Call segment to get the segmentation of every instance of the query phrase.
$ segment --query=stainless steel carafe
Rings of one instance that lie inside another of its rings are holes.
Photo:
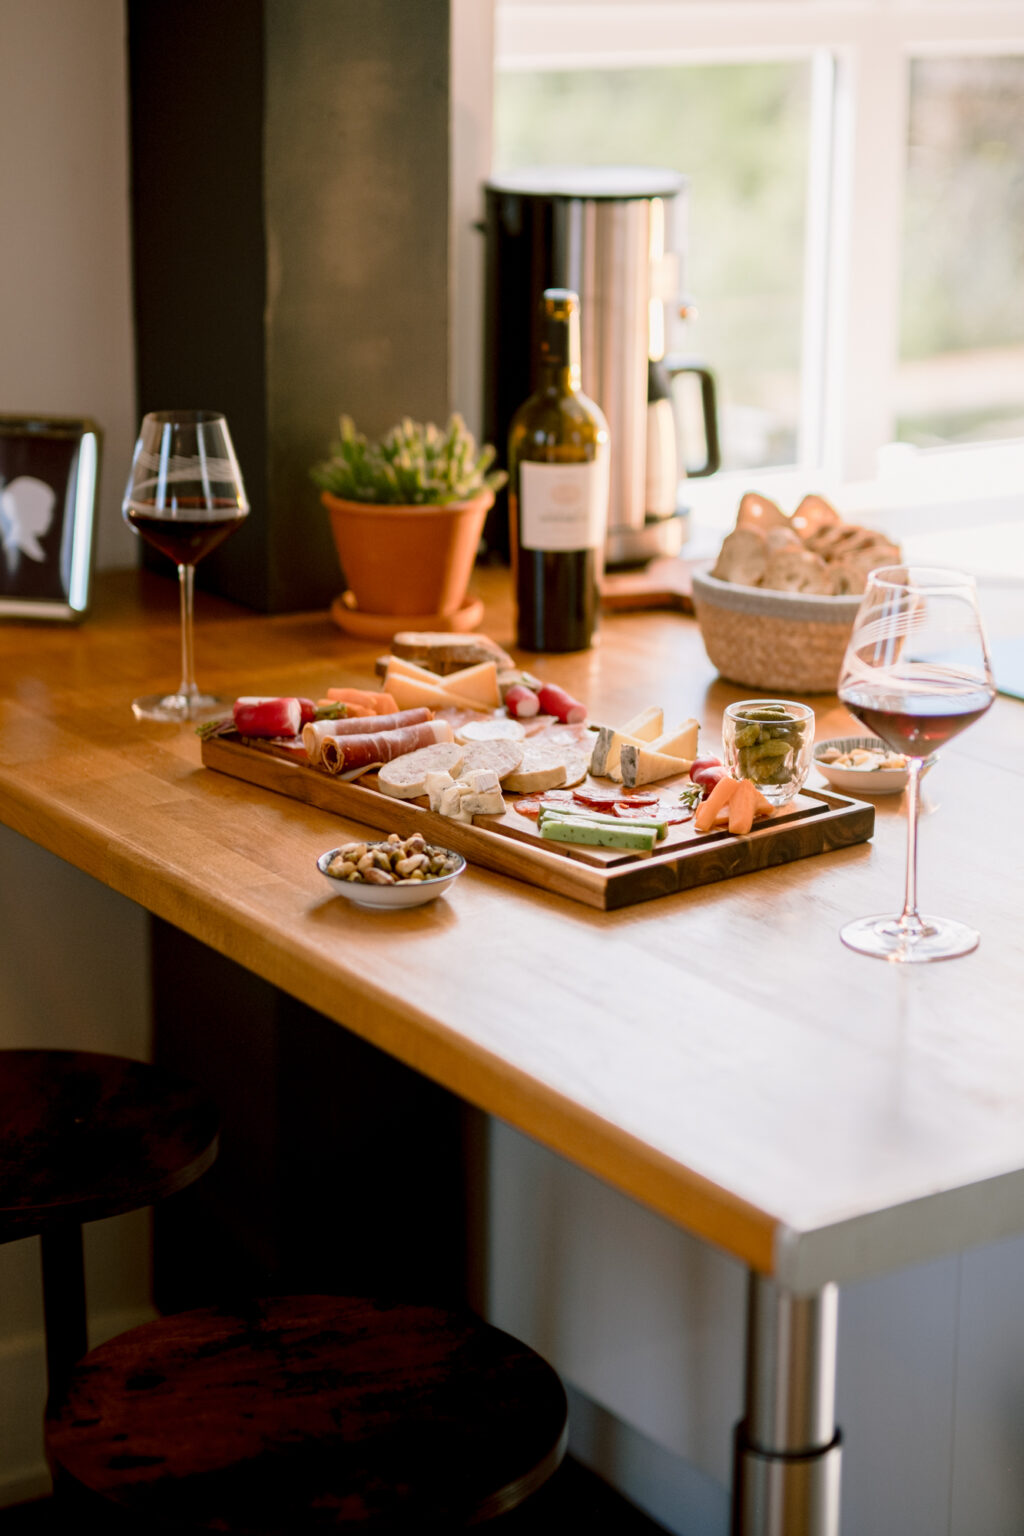
[[[665,357],[666,306],[679,307],[687,178],[672,170],[626,167],[537,168],[486,183],[486,262],[484,435],[504,456],[510,417],[535,386],[532,375],[539,297],[548,286],[570,287],[580,295],[583,391],[599,404],[608,422],[611,442],[611,480],[606,565],[634,564],[678,551],[685,535],[685,508],[679,505],[678,487],[683,471],[670,392],[671,376],[683,371],[701,373],[707,454],[705,463],[689,473],[711,473],[718,466],[713,377],[701,365]],[[507,556],[507,513],[499,502],[485,536],[490,547]]]

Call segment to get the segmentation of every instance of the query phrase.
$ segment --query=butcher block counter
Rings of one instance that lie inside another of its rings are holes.
[[[134,721],[130,698],[177,681],[178,615],[174,585],[144,572],[101,577],[90,617],[79,628],[11,622],[0,625],[0,816],[4,823],[482,1107],[521,1128],[696,1234],[798,1290],[895,1266],[1024,1227],[1024,1031],[1019,1026],[1024,967],[1020,802],[1024,753],[1024,709],[1005,698],[946,751],[927,781],[919,860],[922,907],[964,916],[982,931],[980,950],[963,960],[901,970],[845,951],[836,935],[844,919],[899,906],[906,846],[902,796],[878,797],[872,840],[611,913],[595,912],[511,878],[472,867],[443,900],[408,912],[372,913],[330,897],[315,858],[363,828],[204,768],[192,729]],[[607,618],[591,653],[531,660],[531,668],[587,701],[592,718],[620,722],[648,703],[663,703],[667,721],[696,715],[711,746],[725,705],[744,693],[716,678],[692,619],[645,613]],[[201,685],[226,694],[320,693],[338,679],[371,680],[382,645],[346,639],[323,613],[266,617],[199,595],[196,657]],[[485,631],[508,646],[513,623],[502,574],[492,575]],[[814,697],[819,740],[854,728],[836,698]]]
[[[906,846],[902,795],[877,798],[871,839],[612,911],[597,910],[473,863],[443,899],[410,911],[366,911],[332,896],[316,866],[317,855],[366,830],[353,822],[203,767],[194,730],[134,721],[131,697],[177,683],[179,637],[176,586],[158,575],[122,572],[98,579],[91,616],[78,628],[17,622],[0,624],[0,821],[343,1026],[738,1259],[788,1297],[820,1299],[830,1286],[1024,1231],[1024,1070],[1021,819],[1024,709],[1006,698],[945,751],[926,782],[919,874],[922,908],[965,918],[982,932],[981,948],[965,959],[919,967],[893,967],[846,951],[837,935],[845,919],[900,906]],[[588,704],[591,719],[618,725],[649,703],[664,706],[666,725],[696,715],[705,747],[717,751],[722,709],[745,692],[721,681],[707,660],[695,622],[676,613],[609,614],[591,653],[523,660]],[[337,682],[371,684],[382,645],[344,637],[325,613],[265,617],[200,594],[196,608],[199,683],[224,694],[320,694]],[[510,648],[513,630],[506,573],[477,573],[488,635]],[[835,697],[812,697],[819,740],[855,729]]]

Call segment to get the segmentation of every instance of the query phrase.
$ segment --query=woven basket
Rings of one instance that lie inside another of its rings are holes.
[[[828,597],[767,591],[736,585],[699,572],[692,579],[694,606],[707,654],[723,678],[742,686],[779,692],[810,693],[835,692],[843,657],[861,599],[857,596]]]

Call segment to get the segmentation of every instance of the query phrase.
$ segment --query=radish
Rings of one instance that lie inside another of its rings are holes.
[[[562,723],[569,724],[581,723],[586,719],[587,713],[586,707],[574,699],[563,689],[553,684],[544,684],[536,691],[540,709],[545,713],[553,716]]]
[[[515,719],[531,718],[539,713],[540,705],[537,694],[530,688],[522,684],[517,684],[507,690],[504,697],[504,702],[507,712]]]
[[[713,788],[724,778],[728,776],[727,771],[721,764],[708,764],[699,769],[695,765],[690,771],[691,782],[701,788],[705,799]]]
[[[236,700],[233,707],[233,718],[235,727],[239,734],[252,737],[263,737],[294,736],[299,733],[302,722],[302,705],[299,699],[294,697],[244,697]]]

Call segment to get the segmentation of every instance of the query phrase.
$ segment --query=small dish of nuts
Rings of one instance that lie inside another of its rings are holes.
[[[864,737],[838,738],[818,743],[814,749],[813,764],[819,773],[832,787],[851,794],[878,795],[903,792],[909,779],[906,757],[892,751],[879,737]],[[936,760],[934,753],[925,760],[922,772],[927,772]]]
[[[431,901],[444,893],[467,865],[462,854],[428,843],[419,832],[404,838],[394,832],[381,841],[353,841],[322,854],[317,861],[317,866],[335,892],[361,906],[395,908],[416,906]]]

